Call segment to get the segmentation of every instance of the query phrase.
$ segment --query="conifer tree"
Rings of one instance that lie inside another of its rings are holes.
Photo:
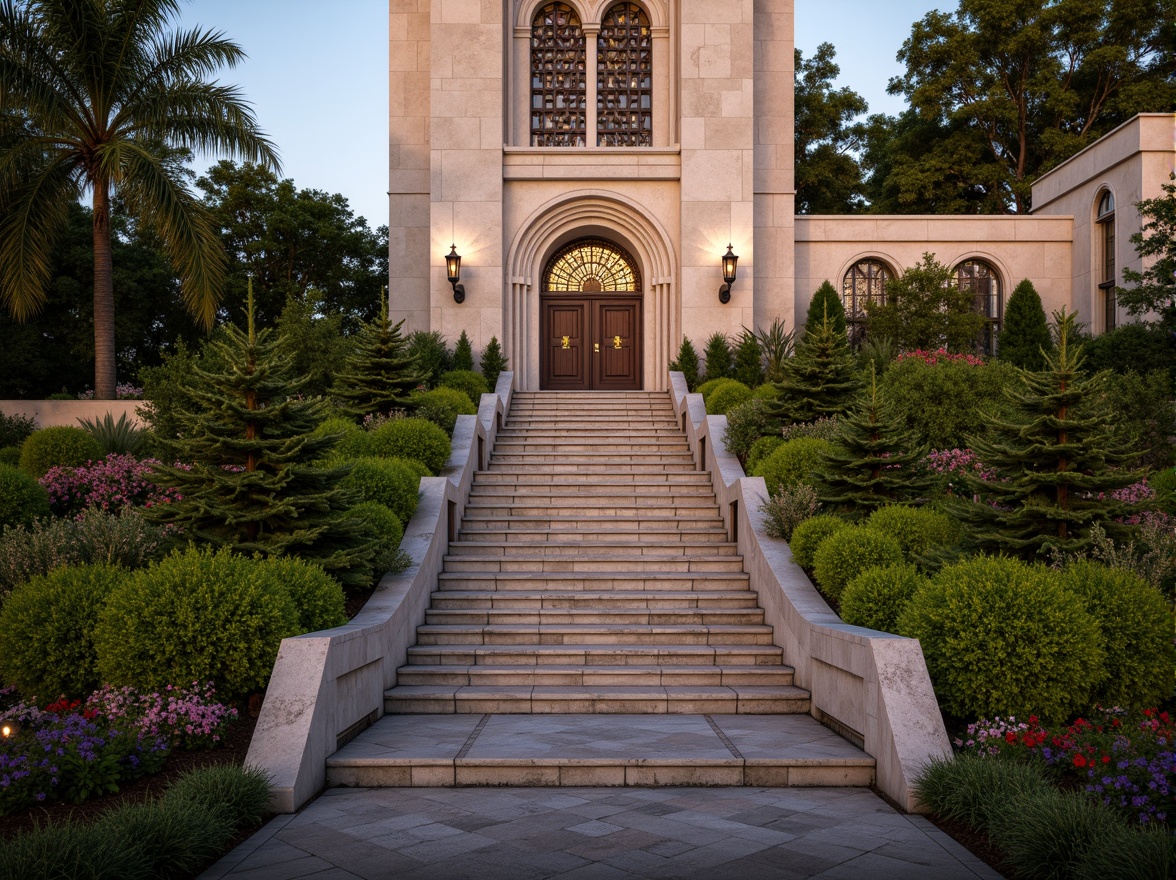
[[[1043,559],[1054,553],[1079,553],[1091,544],[1090,528],[1096,524],[1113,537],[1125,531],[1117,520],[1129,513],[1129,506],[1112,498],[1112,492],[1141,480],[1143,472],[1115,469],[1130,457],[1119,449],[1113,433],[1113,416],[1103,397],[1107,374],[1086,375],[1082,370],[1083,360],[1074,313],[1054,313],[1056,346],[1042,371],[1022,373],[1024,389],[1010,393],[1018,417],[1015,422],[993,420],[990,436],[972,439],[969,444],[982,462],[1003,478],[987,480],[969,476],[969,488],[983,503],[956,502],[952,511],[970,528],[969,542],[980,549],[1018,555],[1028,559]]]
[[[683,337],[677,358],[669,364],[669,370],[682,372],[689,392],[694,392],[700,382],[700,363],[697,351],[688,337]]]
[[[846,317],[842,300],[832,284],[827,279],[816,290],[810,302],[806,317],[805,334],[813,333],[820,329],[821,325],[826,318],[831,322],[835,330],[842,334],[846,333]]]
[[[364,324],[353,338],[353,347],[336,376],[332,395],[340,401],[343,409],[358,419],[370,414],[386,413],[393,409],[407,407],[409,396],[425,379],[418,367],[419,358],[409,353],[408,343],[401,335],[402,320],[394,325],[389,321],[387,299],[384,298],[379,316]]]
[[[732,374],[733,378],[753,389],[762,384],[764,379],[763,354],[757,337],[745,328],[734,351],[734,364]]]
[[[774,384],[779,399],[769,411],[769,415],[786,423],[805,423],[822,417],[841,415],[850,408],[862,384],[856,373],[854,359],[844,330],[838,330],[827,313],[815,332],[809,332],[795,345],[795,355],[785,363],[785,374],[782,380]]]
[[[500,373],[509,369],[509,361],[503,354],[501,346],[495,335],[492,337],[481,355],[479,364],[482,375],[485,377],[492,394],[495,388]]]
[[[1003,327],[998,337],[998,358],[1030,371],[1039,371],[1045,368],[1045,353],[1050,352],[1052,345],[1049,327],[1040,297],[1031,281],[1024,279],[1015,288],[1005,307]]]
[[[456,345],[452,361],[452,370],[474,371],[474,363],[472,345],[466,331],[462,330]]]
[[[222,337],[210,344],[214,351],[209,370],[196,365],[184,391],[191,405],[176,411],[181,430],[178,438],[159,438],[168,459],[182,464],[156,467],[155,481],[178,490],[180,500],[150,508],[149,515],[159,523],[177,526],[179,541],[229,547],[241,553],[276,557],[290,555],[318,564],[343,583],[365,587],[370,581],[374,542],[363,536],[359,520],[348,513],[357,500],[340,485],[349,468],[319,466],[339,435],[315,436],[314,429],[327,417],[329,405],[322,397],[301,398],[299,392],[308,379],[293,375],[289,356],[268,329],[255,332],[252,290],[247,301],[247,330],[226,324]]]
[[[839,422],[838,433],[830,452],[822,453],[823,467],[817,476],[817,488],[822,502],[834,507],[850,518],[859,519],[866,517],[875,509],[884,505],[914,500],[931,488],[929,478],[919,473],[916,464],[927,454],[927,447],[895,417],[889,412],[883,397],[878,391],[875,372],[872,368],[870,385],[850,414]]]
[[[732,370],[732,353],[728,338],[720,331],[716,331],[708,339],[704,351],[707,381],[722,378],[730,378]]]

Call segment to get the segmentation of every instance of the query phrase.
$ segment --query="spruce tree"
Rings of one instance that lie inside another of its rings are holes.
[[[509,361],[503,354],[501,346],[495,335],[492,337],[481,355],[479,364],[482,375],[485,377],[492,394],[495,388],[500,373],[509,369]]]
[[[700,383],[700,364],[698,355],[689,337],[683,337],[677,358],[668,365],[669,370],[682,372],[689,392],[694,392]]]
[[[732,370],[732,353],[728,338],[721,331],[716,331],[708,339],[704,351],[707,381],[722,378],[730,378]]]
[[[1083,360],[1074,313],[1054,313],[1056,346],[1042,370],[1022,373],[1023,390],[1008,392],[1016,411],[1016,422],[993,419],[990,436],[972,439],[969,444],[982,462],[1001,476],[994,480],[968,477],[970,492],[983,499],[981,503],[956,502],[952,510],[969,528],[969,543],[980,549],[1042,560],[1056,553],[1071,554],[1081,552],[1091,544],[1090,528],[1096,524],[1113,537],[1125,532],[1118,520],[1130,512],[1127,504],[1114,500],[1111,492],[1142,480],[1142,472],[1116,469],[1130,458],[1115,441],[1113,416],[1104,396],[1107,373],[1088,375],[1082,371]]]
[[[751,388],[755,388],[764,382],[763,354],[758,340],[754,334],[744,329],[734,352],[733,378]]]
[[[472,345],[465,330],[462,330],[456,345],[452,361],[452,370],[474,371],[474,363]]]
[[[318,465],[338,439],[338,435],[317,436],[313,432],[329,413],[325,398],[299,396],[308,379],[293,375],[290,357],[269,330],[255,331],[252,291],[247,300],[247,330],[228,324],[220,338],[210,344],[214,351],[210,369],[195,365],[183,391],[191,404],[176,412],[181,434],[175,438],[158,438],[168,460],[182,464],[156,467],[155,481],[177,490],[180,500],[150,508],[149,515],[157,522],[178,527],[177,541],[228,547],[244,555],[293,556],[318,564],[342,583],[365,587],[370,581],[374,542],[363,536],[360,521],[348,513],[357,500],[340,485],[350,468]]]
[[[341,402],[342,408],[358,420],[369,414],[380,414],[408,406],[408,398],[425,379],[418,367],[418,356],[409,353],[408,343],[401,335],[403,320],[393,325],[389,320],[387,302],[385,298],[379,316],[364,324],[353,338],[353,347],[336,376],[332,395]]]
[[[1005,307],[1003,327],[998,337],[998,358],[1026,370],[1037,371],[1044,369],[1046,353],[1050,352],[1052,345],[1049,327],[1040,297],[1031,281],[1024,279],[1018,284]]]
[[[930,489],[930,479],[918,471],[917,464],[927,453],[927,447],[890,412],[883,397],[878,391],[875,372],[872,368],[870,386],[849,415],[840,421],[832,450],[822,454],[823,467],[817,475],[817,488],[822,502],[834,507],[851,519],[865,518],[875,509],[884,505],[915,500]]]
[[[862,384],[855,370],[855,363],[845,332],[837,329],[827,313],[816,331],[807,333],[795,346],[795,355],[784,364],[785,376],[774,384],[779,399],[768,412],[773,417],[786,423],[805,423],[822,417],[841,415],[850,408]]]
[[[810,302],[806,317],[805,334],[814,333],[819,329],[826,318],[831,322],[835,330],[846,335],[846,317],[842,300],[832,284],[827,279],[816,290]]]

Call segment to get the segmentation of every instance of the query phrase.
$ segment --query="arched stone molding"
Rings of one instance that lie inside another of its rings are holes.
[[[583,25],[598,27],[605,13],[620,0],[560,0],[576,10]],[[552,0],[522,0],[516,4],[514,26],[518,29],[530,29],[537,10]],[[654,0],[629,0],[643,8],[650,20],[651,27],[658,28],[668,27],[668,11],[665,3]]]
[[[964,251],[958,256],[954,257],[948,265],[954,272],[961,264],[971,261],[983,262],[993,269],[997,276],[1001,291],[1002,304],[1011,293],[1015,285],[1010,271],[1002,260],[996,255],[990,252],[975,250]]]
[[[891,255],[878,251],[863,251],[844,261],[839,270],[835,280],[831,279],[840,295],[846,275],[856,263],[866,260],[873,260],[881,262],[891,271],[892,277],[897,278],[903,274],[903,268],[898,260]]]
[[[674,357],[681,334],[681,296],[676,276],[677,261],[672,241],[663,225],[640,204],[615,192],[590,189],[567,193],[542,205],[525,220],[511,243],[506,262],[504,317],[504,346],[523,391],[539,388],[539,318],[538,297],[545,265],[557,248],[578,237],[601,237],[614,241],[629,251],[641,268],[643,305],[644,380],[646,389],[663,390],[667,387],[666,365]]]

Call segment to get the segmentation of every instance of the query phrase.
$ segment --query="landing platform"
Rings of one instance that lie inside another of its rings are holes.
[[[737,786],[865,786],[873,783],[874,759],[806,715],[631,715],[609,714],[567,715],[387,715],[330,758],[327,767],[329,784],[362,787],[469,786],[645,786],[668,785]]]

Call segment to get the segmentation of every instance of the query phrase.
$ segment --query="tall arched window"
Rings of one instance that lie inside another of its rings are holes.
[[[986,317],[989,322],[983,333],[980,343],[981,350],[986,354],[994,354],[996,337],[1002,327],[1003,307],[1002,292],[999,277],[993,268],[985,262],[974,260],[969,260],[957,266],[955,272],[957,286],[962,290],[968,290],[973,294],[976,311]]]
[[[1103,312],[1103,332],[1114,329],[1117,323],[1116,278],[1116,264],[1115,203],[1113,194],[1109,191],[1105,191],[1100,198],[1097,211],[1098,240],[1096,244],[1099,289],[1101,293]]]
[[[602,146],[650,146],[652,142],[652,36],[649,19],[639,5],[623,1],[611,7],[602,20],[598,40],[597,65],[597,145]]]
[[[584,146],[586,138],[586,58],[585,41],[579,17],[567,3],[554,2],[545,5],[538,10],[532,22],[531,53],[531,145],[536,146]]]
[[[864,337],[866,316],[866,304],[871,301],[882,305],[885,301],[885,288],[888,281],[893,277],[893,273],[884,262],[874,259],[866,259],[855,263],[846,274],[843,280],[842,298],[847,320],[847,328],[851,342],[860,343]]]

